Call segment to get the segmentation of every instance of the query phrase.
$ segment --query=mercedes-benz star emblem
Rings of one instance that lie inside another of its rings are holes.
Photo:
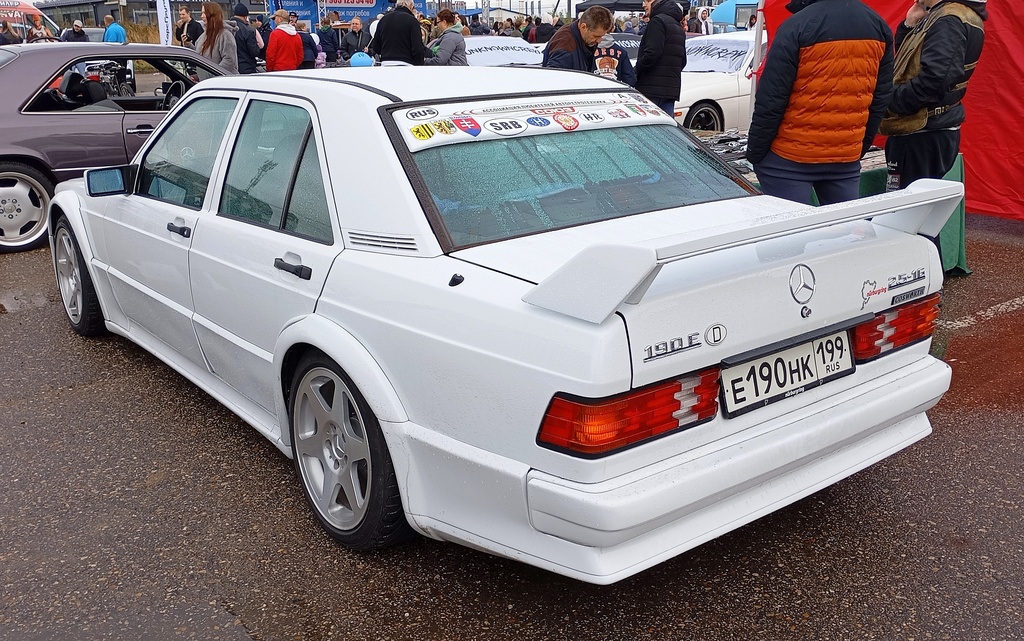
[[[815,288],[815,277],[811,269],[806,265],[802,264],[798,264],[792,270],[789,281],[791,294],[796,302],[802,305],[807,303],[813,296]]]

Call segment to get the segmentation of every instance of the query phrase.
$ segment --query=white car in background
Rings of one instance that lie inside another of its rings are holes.
[[[752,84],[751,74],[754,55],[754,31],[738,31],[729,33],[700,36],[687,39],[687,63],[682,73],[681,93],[675,109],[677,118],[686,128],[699,130],[716,131],[735,129],[746,130],[749,126],[751,115],[750,95]]]
[[[248,422],[290,458],[314,516],[331,537],[355,551],[385,547],[416,533],[494,553],[596,584],[616,582],[824,488],[914,443],[932,431],[925,413],[948,389],[951,368],[929,354],[944,276],[933,237],[963,197],[962,184],[921,180],[901,192],[815,209],[760,194],[642,95],[595,75],[540,72],[532,68],[375,67],[211,78],[186,93],[128,166],[92,170],[60,186],[48,212],[55,274],[68,322],[82,336],[112,331],[146,348]]]

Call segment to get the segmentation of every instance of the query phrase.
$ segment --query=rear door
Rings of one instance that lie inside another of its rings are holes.
[[[332,263],[342,246],[315,112],[308,102],[296,98],[250,94],[232,149],[223,183],[216,194],[216,215],[204,219],[192,242],[189,273],[195,311],[194,328],[212,371],[234,389],[273,414],[275,410],[273,355],[278,336],[291,322],[313,312]]]

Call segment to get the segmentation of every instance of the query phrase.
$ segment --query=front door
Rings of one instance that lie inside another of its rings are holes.
[[[238,101],[232,98],[213,97],[194,100],[177,114],[141,159],[135,194],[113,197],[104,211],[97,214],[96,227],[102,230],[104,255],[99,257],[105,263],[118,304],[130,322],[129,331],[150,335],[197,364],[203,361],[191,322],[192,298],[189,280],[188,252],[197,229],[218,153]]]

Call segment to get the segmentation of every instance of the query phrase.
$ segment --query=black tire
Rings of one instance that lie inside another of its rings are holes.
[[[688,112],[684,120],[684,127],[688,129],[711,131],[724,131],[724,117],[717,105],[711,102],[703,101],[693,105]]]
[[[6,253],[23,251],[42,246],[47,240],[47,220],[49,203],[54,193],[54,184],[48,177],[34,167],[19,162],[0,162],[0,253]]]
[[[364,551],[388,547],[413,538],[415,533],[406,521],[392,461],[378,421],[362,395],[344,371],[331,359],[319,351],[312,351],[303,357],[293,376],[289,404],[289,417],[295,469],[304,493],[318,521],[329,535],[353,551]]]
[[[54,244],[53,259],[58,287],[69,323],[75,332],[84,336],[93,336],[107,333],[101,308],[91,278],[81,254],[81,250],[70,224],[62,214],[54,230]]]

